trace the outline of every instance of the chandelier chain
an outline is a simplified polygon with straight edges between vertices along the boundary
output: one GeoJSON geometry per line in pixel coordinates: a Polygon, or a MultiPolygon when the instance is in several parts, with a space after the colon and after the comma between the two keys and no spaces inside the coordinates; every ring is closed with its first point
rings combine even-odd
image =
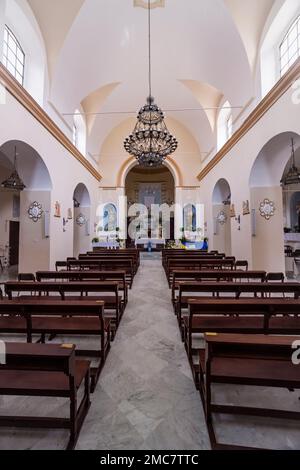
{"type": "Polygon", "coordinates": [[[148,55],[149,65],[149,96],[152,96],[152,73],[151,54],[151,11],[150,0],[148,0],[148,49],[149,57],[148,55]]]}

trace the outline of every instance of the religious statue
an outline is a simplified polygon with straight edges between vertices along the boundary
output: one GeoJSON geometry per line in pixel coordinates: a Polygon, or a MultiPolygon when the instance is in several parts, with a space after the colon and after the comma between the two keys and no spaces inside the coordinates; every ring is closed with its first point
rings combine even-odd
{"type": "Polygon", "coordinates": [[[250,213],[250,211],[249,200],[247,200],[243,202],[243,215],[249,215],[250,213]]]}
{"type": "Polygon", "coordinates": [[[54,216],[58,218],[62,217],[61,216],[61,206],[59,202],[56,202],[55,205],[55,211],[54,216]]]}

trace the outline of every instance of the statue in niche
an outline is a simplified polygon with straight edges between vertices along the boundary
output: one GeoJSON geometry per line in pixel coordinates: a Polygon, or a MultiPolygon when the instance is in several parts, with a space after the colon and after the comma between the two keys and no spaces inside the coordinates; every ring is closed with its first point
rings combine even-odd
{"type": "Polygon", "coordinates": [[[243,202],[243,215],[249,215],[250,213],[250,208],[249,201],[247,200],[243,202]]]}
{"type": "Polygon", "coordinates": [[[60,203],[56,201],[55,206],[55,211],[54,216],[58,218],[62,217],[61,216],[61,207],[60,203]]]}
{"type": "Polygon", "coordinates": [[[236,217],[235,205],[233,204],[231,204],[230,209],[230,217],[232,218],[236,217]]]}

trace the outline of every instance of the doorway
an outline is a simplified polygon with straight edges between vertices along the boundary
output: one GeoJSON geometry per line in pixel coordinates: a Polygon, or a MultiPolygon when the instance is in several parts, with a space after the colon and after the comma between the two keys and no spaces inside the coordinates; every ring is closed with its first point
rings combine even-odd
{"type": "Polygon", "coordinates": [[[10,249],[9,256],[9,262],[10,266],[17,266],[19,263],[19,249],[20,227],[20,223],[15,221],[10,221],[9,224],[9,245],[10,249]]]}

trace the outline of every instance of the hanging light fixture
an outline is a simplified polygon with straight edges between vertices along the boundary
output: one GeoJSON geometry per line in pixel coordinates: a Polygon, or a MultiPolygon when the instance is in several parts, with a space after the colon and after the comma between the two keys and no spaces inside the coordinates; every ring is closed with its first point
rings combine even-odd
{"type": "Polygon", "coordinates": [[[170,134],[164,121],[164,114],[160,108],[156,105],[152,96],[151,69],[151,2],[148,0],[148,16],[149,38],[149,95],[147,99],[147,104],[140,109],[137,118],[138,121],[132,134],[124,140],[124,148],[128,153],[136,158],[141,166],[151,168],[158,167],[162,165],[167,157],[176,151],[178,143],[175,137],[170,134]]]}
{"type": "Polygon", "coordinates": [[[294,138],[291,139],[292,143],[291,166],[287,174],[282,178],[281,183],[284,186],[296,184],[300,184],[300,172],[296,165],[295,160],[294,138]]]}
{"type": "Polygon", "coordinates": [[[17,191],[23,191],[26,187],[22,180],[21,179],[17,171],[17,147],[15,146],[14,167],[13,171],[9,178],[2,182],[1,186],[6,189],[17,191]]]}

